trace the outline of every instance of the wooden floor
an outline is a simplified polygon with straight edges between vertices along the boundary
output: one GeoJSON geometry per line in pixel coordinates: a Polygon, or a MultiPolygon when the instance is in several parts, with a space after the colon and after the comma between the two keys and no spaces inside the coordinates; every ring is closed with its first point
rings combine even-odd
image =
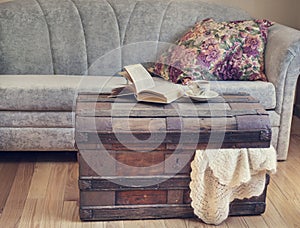
{"type": "MultiPolygon", "coordinates": [[[[116,228],[120,227],[127,228],[144,227],[155,228],[168,227],[172,228],[197,227],[210,227],[197,220],[193,219],[144,220],[132,221],[104,222],[80,222],[78,215],[78,189],[77,184],[78,170],[78,166],[75,153],[65,153],[60,152],[54,153],[46,153],[42,152],[36,153],[2,153],[0,155],[0,227],[10,228],[19,227],[25,228],[30,227],[49,227],[53,228],[62,227],[83,227],[116,228]]],[[[231,217],[218,227],[276,227],[300,227],[300,174],[299,170],[300,166],[300,119],[295,118],[293,122],[293,127],[288,161],[278,163],[278,173],[272,176],[267,195],[267,211],[261,216],[231,217]]]]}

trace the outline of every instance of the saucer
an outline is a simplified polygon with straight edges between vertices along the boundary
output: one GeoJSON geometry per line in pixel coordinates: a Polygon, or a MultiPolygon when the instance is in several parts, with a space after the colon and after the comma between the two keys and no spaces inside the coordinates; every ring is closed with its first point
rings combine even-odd
{"type": "Polygon", "coordinates": [[[185,95],[194,100],[199,101],[206,101],[213,98],[217,97],[219,94],[216,92],[211,90],[199,95],[194,95],[194,93],[190,90],[185,92],[185,95]]]}

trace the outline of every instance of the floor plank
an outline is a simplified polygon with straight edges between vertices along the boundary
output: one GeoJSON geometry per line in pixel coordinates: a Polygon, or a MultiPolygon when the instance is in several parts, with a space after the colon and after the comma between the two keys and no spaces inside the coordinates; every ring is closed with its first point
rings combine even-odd
{"type": "Polygon", "coordinates": [[[59,227],[74,228],[78,227],[80,224],[81,223],[78,217],[78,212],[77,201],[65,201],[63,205],[62,216],[61,223],[59,227]]]}
{"type": "Polygon", "coordinates": [[[0,179],[2,183],[6,183],[0,185],[0,215],[1,215],[5,205],[12,186],[18,169],[19,164],[17,163],[12,163],[10,162],[6,163],[1,161],[0,166],[0,179]]]}
{"type": "Polygon", "coordinates": [[[46,195],[44,200],[45,202],[44,207],[42,212],[41,223],[41,227],[59,227],[60,220],[62,219],[62,214],[64,202],[64,195],[66,184],[67,177],[68,173],[68,167],[67,163],[52,163],[52,167],[49,179],[46,195]]]}
{"type": "Polygon", "coordinates": [[[293,120],[293,125],[292,129],[288,160],[284,162],[279,162],[277,173],[271,176],[271,181],[268,188],[266,212],[260,216],[248,216],[230,217],[219,226],[213,226],[207,225],[196,219],[171,219],[124,221],[90,222],[81,222],[78,215],[78,165],[75,158],[76,153],[52,152],[29,153],[24,156],[24,153],[5,152],[0,152],[0,210],[3,209],[0,219],[0,227],[38,227],[49,228],[53,227],[112,228],[139,227],[152,228],[197,228],[216,227],[220,228],[273,227],[300,227],[300,177],[298,170],[300,166],[300,119],[298,118],[293,120]]]}
{"type": "Polygon", "coordinates": [[[123,221],[123,228],[141,228],[145,227],[145,220],[130,220],[126,221],[123,221]]]}
{"type": "Polygon", "coordinates": [[[37,216],[36,213],[38,212],[38,208],[37,203],[38,205],[38,199],[31,198],[26,200],[23,212],[19,222],[18,227],[38,227],[39,224],[35,222],[35,217],[39,217],[38,213],[37,216]]]}
{"type": "Polygon", "coordinates": [[[22,216],[20,220],[20,227],[40,227],[40,220],[35,218],[41,218],[44,205],[44,199],[46,196],[47,189],[48,187],[48,183],[50,179],[50,175],[52,167],[50,163],[41,162],[37,162],[34,168],[34,171],[30,187],[27,198],[25,204],[22,216]]]}
{"type": "MultiPolygon", "coordinates": [[[[289,227],[300,227],[300,217],[299,219],[300,211],[300,205],[299,203],[295,203],[293,198],[289,198],[288,193],[290,190],[289,186],[286,186],[285,183],[279,183],[281,184],[276,183],[275,177],[273,183],[268,190],[269,197],[268,197],[271,202],[275,205],[277,210],[280,214],[283,220],[288,226],[289,227]]],[[[299,191],[296,196],[298,199],[300,195],[299,191]]]]}
{"type": "Polygon", "coordinates": [[[67,178],[65,191],[64,196],[64,201],[77,201],[78,199],[79,191],[78,186],[78,182],[79,170],[77,161],[72,163],[70,163],[68,169],[67,174],[68,172],[67,178]]]}
{"type": "Polygon", "coordinates": [[[233,228],[248,227],[246,221],[242,218],[244,217],[240,217],[236,216],[234,217],[230,217],[226,220],[224,222],[227,226],[229,228],[233,228]]]}
{"type": "Polygon", "coordinates": [[[266,222],[267,223],[267,227],[288,227],[284,217],[280,214],[276,207],[277,206],[273,204],[273,202],[268,198],[272,198],[271,197],[267,197],[266,204],[267,204],[266,209],[266,211],[262,216],[266,222]]]}
{"type": "Polygon", "coordinates": [[[247,226],[247,227],[256,228],[268,227],[266,222],[265,221],[262,216],[245,216],[243,219],[245,222],[247,226]]]}
{"type": "Polygon", "coordinates": [[[16,175],[9,194],[4,208],[0,220],[0,224],[5,224],[5,227],[17,227],[23,212],[24,207],[27,197],[30,185],[34,170],[34,163],[20,162],[16,175]]]}
{"type": "Polygon", "coordinates": [[[104,228],[124,228],[123,221],[110,221],[108,222],[104,222],[104,228]]]}
{"type": "Polygon", "coordinates": [[[185,221],[180,219],[166,219],[164,222],[166,228],[185,228],[187,227],[185,221]]]}
{"type": "Polygon", "coordinates": [[[217,226],[214,226],[205,224],[198,219],[185,219],[186,227],[189,228],[200,228],[213,227],[224,228],[228,228],[227,224],[225,223],[223,223],[217,226]]]}
{"type": "Polygon", "coordinates": [[[147,228],[166,228],[163,220],[161,219],[157,219],[159,220],[147,220],[147,222],[145,224],[147,228]]]}

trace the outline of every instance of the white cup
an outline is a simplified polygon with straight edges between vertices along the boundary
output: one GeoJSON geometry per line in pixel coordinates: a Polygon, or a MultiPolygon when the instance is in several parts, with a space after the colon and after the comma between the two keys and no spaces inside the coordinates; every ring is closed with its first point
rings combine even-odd
{"type": "Polygon", "coordinates": [[[189,89],[192,90],[193,94],[197,96],[197,95],[204,94],[210,91],[210,85],[209,81],[205,80],[197,80],[195,81],[190,81],[188,85],[189,89]]]}
{"type": "Polygon", "coordinates": [[[198,80],[194,82],[198,83],[197,84],[201,92],[202,93],[206,93],[210,91],[210,82],[206,80],[198,80]]]}

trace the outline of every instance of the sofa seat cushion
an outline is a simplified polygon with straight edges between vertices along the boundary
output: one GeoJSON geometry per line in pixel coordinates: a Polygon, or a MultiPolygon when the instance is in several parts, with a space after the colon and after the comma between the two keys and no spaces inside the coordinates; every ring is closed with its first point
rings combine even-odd
{"type": "MultiPolygon", "coordinates": [[[[36,111],[69,111],[73,110],[75,103],[76,95],[78,91],[85,92],[110,92],[113,87],[126,82],[124,78],[120,77],[100,76],[74,76],[52,75],[24,75],[20,76],[8,75],[0,75],[0,96],[5,98],[0,100],[0,110],[36,111]]],[[[211,81],[211,88],[219,93],[231,93],[244,92],[248,93],[255,98],[261,101],[262,105],[267,109],[274,109],[276,105],[275,89],[272,83],[257,81],[211,81]]]]}
{"type": "Polygon", "coordinates": [[[60,151],[63,149],[64,151],[68,150],[72,151],[76,150],[75,145],[75,128],[18,128],[14,127],[8,128],[4,128],[0,127],[0,151],[60,151]]]}
{"type": "Polygon", "coordinates": [[[69,111],[12,111],[0,111],[0,128],[10,127],[15,128],[29,128],[33,127],[42,128],[70,128],[74,127],[74,113],[69,111]]]}
{"type": "Polygon", "coordinates": [[[0,75],[0,97],[5,98],[0,100],[0,110],[36,111],[41,111],[45,110],[50,111],[72,111],[75,104],[76,94],[79,92],[110,92],[114,85],[125,83],[125,79],[121,77],[103,76],[76,76],[54,75],[0,75]]]}
{"type": "Polygon", "coordinates": [[[275,88],[273,84],[269,82],[255,81],[212,81],[210,82],[211,86],[211,89],[219,93],[219,94],[226,93],[232,93],[243,92],[248,93],[253,97],[259,100],[265,109],[274,109],[276,105],[276,95],[275,88]]]}

